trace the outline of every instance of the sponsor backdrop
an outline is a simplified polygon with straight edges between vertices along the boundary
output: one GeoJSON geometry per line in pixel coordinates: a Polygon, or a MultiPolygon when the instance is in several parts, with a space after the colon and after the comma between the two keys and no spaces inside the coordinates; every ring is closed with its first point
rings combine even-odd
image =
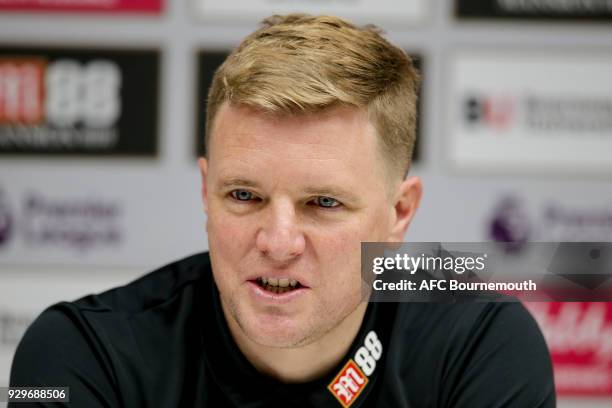
{"type": "Polygon", "coordinates": [[[561,20],[574,21],[612,21],[612,3],[606,0],[479,0],[455,0],[457,16],[461,18],[502,19],[533,20],[544,20],[557,21],[561,20]]]}
{"type": "Polygon", "coordinates": [[[427,0],[411,0],[407,1],[389,0],[332,1],[315,2],[300,0],[230,0],[226,1],[210,0],[189,0],[196,16],[203,21],[245,22],[258,21],[273,14],[282,14],[292,12],[300,12],[324,14],[341,15],[356,21],[368,23],[382,24],[392,24],[400,27],[409,24],[421,24],[430,18],[430,7],[427,0]]]}
{"type": "Polygon", "coordinates": [[[103,12],[128,13],[146,13],[159,14],[162,9],[163,0],[56,0],[52,1],[46,0],[0,0],[0,11],[23,11],[32,12],[49,11],[72,12],[86,12],[90,13],[103,12]]]}
{"type": "Polygon", "coordinates": [[[206,101],[208,90],[212,82],[212,78],[216,70],[222,63],[229,53],[229,51],[222,51],[202,50],[197,53],[197,96],[194,101],[196,125],[194,135],[194,155],[201,156],[205,154],[205,149],[204,138],[206,123],[206,105],[198,102],[200,101],[206,101]]]}
{"type": "Polygon", "coordinates": [[[157,153],[157,138],[159,59],[159,51],[76,48],[70,49],[17,47],[0,47],[0,154],[11,155],[22,154],[26,155],[151,156],[157,153]]]}
{"type": "Polygon", "coordinates": [[[610,379],[612,372],[612,303],[590,303],[570,302],[568,303],[532,303],[527,306],[539,323],[544,333],[553,358],[556,386],[559,394],[609,397],[612,393],[612,383],[610,379]]]}
{"type": "MultiPolygon", "coordinates": [[[[425,197],[406,239],[414,241],[511,241],[514,249],[509,256],[520,257],[527,241],[612,241],[612,89],[609,78],[612,67],[612,28],[607,24],[612,8],[609,1],[490,0],[460,1],[389,0],[382,2],[279,0],[238,1],[194,0],[175,2],[123,0],[77,1],[0,1],[0,385],[7,383],[12,353],[26,327],[39,312],[55,301],[72,299],[130,281],[152,268],[207,247],[195,156],[202,151],[204,101],[211,74],[227,52],[266,15],[294,10],[332,13],[382,26],[392,40],[419,58],[424,79],[419,119],[419,157],[411,171],[424,179],[425,197]]],[[[560,407],[606,407],[612,403],[612,311],[607,303],[535,303],[528,306],[542,327],[554,358],[560,407]]]]}
{"type": "Polygon", "coordinates": [[[455,52],[449,67],[450,98],[460,104],[453,104],[450,113],[448,134],[450,138],[448,146],[453,163],[459,167],[473,167],[483,169],[501,169],[505,172],[553,172],[561,174],[593,173],[612,174],[612,161],[609,154],[612,148],[612,82],[607,80],[612,70],[612,48],[607,52],[568,48],[561,50],[529,48],[521,50],[486,50],[455,52]]]}

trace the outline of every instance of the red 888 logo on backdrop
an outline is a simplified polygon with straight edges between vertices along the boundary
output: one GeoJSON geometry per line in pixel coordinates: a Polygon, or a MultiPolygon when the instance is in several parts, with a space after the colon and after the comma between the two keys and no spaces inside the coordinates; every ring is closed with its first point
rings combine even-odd
{"type": "Polygon", "coordinates": [[[62,127],[72,127],[81,123],[87,127],[111,127],[116,123],[121,113],[121,86],[122,80],[120,68],[111,60],[94,60],[84,63],[71,59],[60,59],[49,63],[41,59],[0,59],[0,123],[11,124],[35,125],[45,121],[51,126],[62,127]]]}
{"type": "Polygon", "coordinates": [[[159,51],[155,49],[125,49],[38,47],[7,47],[0,47],[0,154],[107,156],[154,156],[157,152],[159,105],[159,51]]]}

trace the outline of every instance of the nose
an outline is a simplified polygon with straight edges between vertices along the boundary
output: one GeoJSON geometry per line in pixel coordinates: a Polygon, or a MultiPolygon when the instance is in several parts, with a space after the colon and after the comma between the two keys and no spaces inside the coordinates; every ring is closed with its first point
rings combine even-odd
{"type": "Polygon", "coordinates": [[[261,225],[256,237],[256,245],[258,249],[271,260],[281,263],[289,262],[303,253],[305,246],[305,238],[300,226],[298,216],[292,203],[288,201],[282,202],[270,202],[266,210],[266,214],[262,216],[261,225]]]}

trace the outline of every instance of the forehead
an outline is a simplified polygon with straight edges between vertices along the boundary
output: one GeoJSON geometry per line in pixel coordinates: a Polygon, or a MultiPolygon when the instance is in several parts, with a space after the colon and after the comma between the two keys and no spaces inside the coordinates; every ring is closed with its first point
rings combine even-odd
{"type": "Polygon", "coordinates": [[[365,110],[351,107],[341,107],[331,108],[322,112],[310,114],[280,115],[265,113],[246,106],[232,106],[226,103],[220,107],[215,119],[209,147],[209,156],[219,155],[226,156],[228,152],[237,153],[244,149],[267,150],[275,153],[294,154],[302,153],[307,157],[309,152],[317,158],[323,159],[328,156],[339,158],[343,156],[370,154],[377,153],[376,132],[369,120],[365,110]]]}

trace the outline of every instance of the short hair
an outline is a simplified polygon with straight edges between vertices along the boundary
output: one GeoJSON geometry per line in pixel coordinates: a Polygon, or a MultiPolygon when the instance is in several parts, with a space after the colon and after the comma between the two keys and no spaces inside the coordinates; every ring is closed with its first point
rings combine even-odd
{"type": "Polygon", "coordinates": [[[392,174],[404,177],[410,166],[416,137],[417,107],[417,96],[420,79],[411,59],[406,53],[383,38],[379,29],[372,25],[358,27],[343,19],[327,15],[317,16],[296,13],[285,15],[275,15],[264,20],[261,27],[243,40],[216,71],[208,94],[205,145],[208,146],[215,116],[222,104],[227,102],[232,106],[247,106],[270,114],[287,115],[314,113],[338,106],[352,106],[365,109],[380,138],[385,165],[392,174]]]}

